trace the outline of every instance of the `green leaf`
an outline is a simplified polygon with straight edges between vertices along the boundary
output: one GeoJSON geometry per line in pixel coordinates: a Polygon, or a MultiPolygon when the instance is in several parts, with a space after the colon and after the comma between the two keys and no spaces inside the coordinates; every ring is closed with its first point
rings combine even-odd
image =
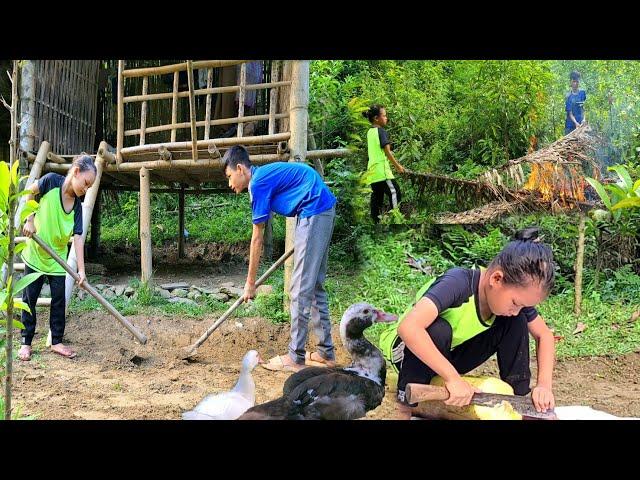
{"type": "Polygon", "coordinates": [[[615,194],[618,198],[618,199],[622,199],[627,197],[627,192],[624,190],[619,186],[614,184],[610,184],[605,186],[606,189],[615,194]]]}
{"type": "Polygon", "coordinates": [[[7,201],[9,194],[9,183],[10,175],[8,165],[6,162],[2,161],[0,164],[0,210],[5,211],[7,207],[7,201]]]}
{"type": "Polygon", "coordinates": [[[611,201],[602,184],[598,180],[588,177],[586,177],[587,182],[595,189],[602,201],[608,209],[611,209],[611,201]]]}
{"type": "Polygon", "coordinates": [[[607,168],[610,171],[615,171],[624,183],[626,190],[632,190],[633,182],[627,169],[622,165],[615,165],[607,168]]]}
{"type": "Polygon", "coordinates": [[[32,193],[30,190],[22,190],[16,194],[12,195],[10,199],[17,199],[20,197],[28,195],[32,193]]]}
{"type": "Polygon", "coordinates": [[[15,284],[14,289],[14,294],[17,294],[40,277],[43,274],[39,272],[35,272],[24,276],[15,284]]]}
{"type": "Polygon", "coordinates": [[[14,250],[14,254],[17,255],[19,254],[26,248],[27,244],[28,243],[24,242],[16,245],[14,250]]]}
{"type": "Polygon", "coordinates": [[[29,307],[26,303],[21,300],[18,299],[14,299],[14,301],[13,305],[14,309],[19,309],[31,313],[31,311],[29,307]]]}
{"type": "Polygon", "coordinates": [[[29,200],[24,207],[22,211],[20,216],[22,224],[25,220],[25,219],[38,210],[39,206],[38,202],[37,202],[33,200],[29,200]]]}
{"type": "Polygon", "coordinates": [[[19,161],[14,161],[13,165],[11,167],[11,181],[14,185],[18,186],[18,175],[19,161]]]}
{"type": "Polygon", "coordinates": [[[634,184],[632,189],[635,194],[640,196],[640,179],[638,179],[634,184]]]}
{"type": "Polygon", "coordinates": [[[610,210],[614,211],[619,209],[628,208],[640,207],[640,197],[634,197],[632,198],[627,198],[620,201],[614,205],[610,210]]]}

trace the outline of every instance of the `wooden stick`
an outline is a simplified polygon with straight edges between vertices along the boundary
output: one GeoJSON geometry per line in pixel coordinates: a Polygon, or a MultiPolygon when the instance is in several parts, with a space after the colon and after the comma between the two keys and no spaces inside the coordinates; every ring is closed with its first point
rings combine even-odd
{"type": "MultiPolygon", "coordinates": [[[[217,194],[227,194],[232,192],[227,188],[193,188],[184,190],[185,195],[190,194],[198,195],[217,194]]],[[[112,185],[102,185],[102,190],[122,191],[131,192],[139,192],[139,188],[129,187],[124,187],[112,185]]],[[[156,193],[179,194],[182,190],[178,188],[171,188],[150,188],[150,193],[156,193]]],[[[16,237],[19,238],[27,238],[25,237],[16,237]]],[[[16,243],[20,243],[17,240],[16,243]]]]}
{"type": "MultiPolygon", "coordinates": [[[[209,123],[210,126],[217,125],[223,125],[237,123],[245,123],[255,121],[266,120],[270,117],[267,113],[261,115],[257,115],[241,117],[235,117],[212,120],[209,123]]],[[[192,122],[182,122],[166,125],[160,125],[146,128],[146,132],[150,133],[178,129],[184,129],[192,127],[192,122]]],[[[124,136],[132,136],[140,134],[140,129],[131,129],[124,132],[124,136]]],[[[274,114],[274,118],[284,118],[289,117],[289,113],[274,114]]],[[[196,127],[206,126],[206,120],[195,122],[196,127]]]]}
{"type": "Polygon", "coordinates": [[[193,68],[193,63],[191,60],[187,60],[187,65],[189,96],[190,118],[191,135],[192,147],[192,155],[194,160],[198,160],[198,155],[196,117],[195,98],[193,94],[194,87],[193,68]]]}
{"type": "MultiPolygon", "coordinates": [[[[140,133],[140,145],[145,145],[145,130],[146,126],[147,106],[147,101],[143,101],[141,107],[140,133]]],[[[148,91],[148,77],[144,77],[143,79],[142,92],[142,96],[146,95],[148,91]]]]}
{"type": "MultiPolygon", "coordinates": [[[[206,96],[205,126],[204,135],[204,139],[208,140],[210,135],[211,107],[212,98],[210,92],[206,96]]],[[[213,77],[213,69],[207,69],[207,89],[210,89],[212,87],[213,77]]]]}
{"type": "Polygon", "coordinates": [[[151,232],[150,205],[150,184],[149,171],[144,166],[140,170],[140,199],[139,203],[140,207],[140,229],[141,251],[141,281],[148,284],[152,281],[152,255],[151,232]]]}
{"type": "Polygon", "coordinates": [[[106,165],[107,164],[111,164],[116,163],[116,158],[114,154],[110,152],[108,148],[108,144],[104,141],[102,141],[98,149],[97,156],[101,156],[104,160],[106,165]]]}
{"type": "Polygon", "coordinates": [[[324,150],[311,150],[307,151],[305,157],[309,159],[329,158],[336,157],[340,157],[352,155],[354,153],[348,149],[326,149],[324,150]]]}
{"type": "MultiPolygon", "coordinates": [[[[221,317],[212,324],[194,344],[187,348],[184,358],[187,358],[195,354],[197,349],[244,301],[243,297],[241,295],[221,317]]],[[[256,282],[256,288],[263,284],[276,269],[277,269],[293,254],[294,250],[293,249],[286,251],[256,282]]]]}
{"type": "Polygon", "coordinates": [[[244,124],[240,121],[244,117],[245,101],[246,91],[245,93],[246,79],[246,75],[247,63],[242,63],[240,71],[240,76],[238,108],[238,116],[239,122],[237,125],[237,137],[242,138],[243,134],[243,130],[244,124]]]}
{"type": "MultiPolygon", "coordinates": [[[[98,292],[85,279],[84,288],[86,290],[118,320],[129,332],[133,334],[140,343],[145,344],[147,340],[146,336],[140,332],[123,316],[98,292]]],[[[32,239],[48,254],[58,263],[78,282],[80,278],[77,273],[73,271],[67,263],[40,238],[37,234],[33,234],[32,239]]]]}
{"type": "MultiPolygon", "coordinates": [[[[124,103],[128,103],[146,101],[151,101],[171,99],[173,98],[173,93],[156,93],[158,94],[137,95],[127,96],[123,98],[124,103]]],[[[194,96],[209,95],[219,93],[228,93],[239,92],[240,88],[238,85],[230,85],[232,86],[214,87],[208,87],[204,89],[194,89],[194,96]]],[[[251,84],[245,86],[245,90],[255,90],[268,89],[276,87],[291,86],[291,81],[282,81],[280,82],[274,82],[251,84]]],[[[189,96],[189,91],[176,93],[178,98],[185,98],[189,96]]]]}
{"type": "MultiPolygon", "coordinates": [[[[134,69],[124,70],[123,74],[125,78],[140,77],[155,75],[160,75],[188,70],[187,62],[183,63],[154,67],[149,67],[134,69]]],[[[206,61],[197,61],[193,62],[193,69],[210,68],[215,68],[240,64],[247,60],[208,60],[206,61]]]]}
{"type": "Polygon", "coordinates": [[[124,75],[124,60],[118,60],[118,81],[117,104],[117,144],[116,161],[119,166],[123,161],[122,151],[124,146],[124,132],[125,128],[124,105],[123,101],[125,84],[124,75]]]}
{"type": "MultiPolygon", "coordinates": [[[[172,115],[171,117],[172,125],[175,125],[177,122],[178,92],[179,84],[179,72],[176,71],[174,74],[173,85],[173,90],[171,95],[172,101],[172,115]]],[[[176,141],[176,134],[177,130],[173,127],[171,130],[171,141],[172,143],[176,141]]]]}
{"type": "MultiPolygon", "coordinates": [[[[270,89],[269,113],[268,134],[271,135],[275,133],[276,126],[275,122],[277,110],[278,88],[272,87],[270,89]]],[[[280,62],[275,59],[272,63],[271,78],[272,84],[278,79],[280,62]]],[[[275,82],[278,83],[286,83],[290,84],[292,82],[275,82]]]]}

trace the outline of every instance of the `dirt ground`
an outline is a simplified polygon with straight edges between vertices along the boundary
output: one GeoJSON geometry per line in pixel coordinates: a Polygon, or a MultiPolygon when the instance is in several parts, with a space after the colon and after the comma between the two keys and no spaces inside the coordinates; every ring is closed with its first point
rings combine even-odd
{"type": "MultiPolygon", "coordinates": [[[[190,361],[178,359],[175,355],[179,348],[192,344],[216,317],[190,318],[133,316],[128,318],[150,338],[145,346],[140,345],[110,316],[102,312],[91,312],[69,319],[65,336],[68,344],[78,351],[78,356],[71,360],[60,357],[44,347],[47,314],[41,314],[38,322],[39,338],[34,342],[35,352],[32,362],[15,362],[14,382],[15,402],[22,407],[22,413],[42,419],[181,419],[181,412],[193,408],[206,394],[227,390],[233,386],[239,374],[241,358],[248,349],[256,348],[265,359],[285,351],[288,340],[288,324],[276,325],[259,318],[230,319],[201,346],[196,357],[190,361]]],[[[640,352],[616,358],[597,357],[562,361],[556,366],[555,391],[558,405],[586,405],[621,416],[640,416],[640,352]]],[[[256,399],[259,403],[278,397],[288,372],[271,372],[259,367],[253,372],[256,385],[256,399]]],[[[367,415],[371,419],[393,419],[396,415],[392,392],[388,393],[381,406],[367,415]]],[[[484,374],[498,374],[494,360],[473,373],[484,374]]],[[[346,351],[338,346],[338,362],[344,364],[348,362],[346,351]]],[[[339,339],[337,326],[334,330],[334,338],[339,339]]]]}
{"type": "MultiPolygon", "coordinates": [[[[265,360],[286,351],[289,338],[289,324],[275,325],[262,318],[231,318],[209,337],[192,360],[179,360],[177,352],[195,341],[217,317],[210,315],[196,319],[169,315],[150,317],[139,315],[128,317],[148,338],[147,345],[141,345],[112,317],[104,311],[85,312],[67,319],[65,342],[79,353],[75,359],[65,359],[49,351],[45,344],[48,327],[48,310],[39,310],[33,359],[29,362],[14,361],[14,403],[20,407],[22,415],[33,415],[40,419],[180,419],[183,411],[193,408],[205,395],[230,389],[237,380],[243,355],[250,349],[256,349],[265,360]]],[[[640,416],[640,351],[616,358],[596,357],[560,361],[556,366],[554,391],[557,405],[585,405],[620,416],[640,416]]],[[[240,259],[237,264],[226,262],[222,268],[188,265],[165,267],[158,265],[155,276],[156,283],[184,280],[202,286],[211,286],[231,280],[242,286],[247,269],[240,259]]],[[[257,366],[253,374],[256,385],[256,402],[260,403],[278,397],[289,372],[271,372],[257,366]]],[[[367,415],[367,419],[393,419],[397,416],[393,393],[388,392],[382,404],[367,415]]],[[[346,365],[349,359],[339,340],[338,328],[335,324],[333,337],[336,341],[338,363],[346,365]]],[[[134,272],[111,274],[102,280],[111,283],[126,283],[134,272]]],[[[497,375],[496,360],[492,360],[471,374],[497,375]]],[[[535,379],[535,361],[531,362],[535,379]]],[[[130,259],[121,265],[132,263],[130,259]]]]}

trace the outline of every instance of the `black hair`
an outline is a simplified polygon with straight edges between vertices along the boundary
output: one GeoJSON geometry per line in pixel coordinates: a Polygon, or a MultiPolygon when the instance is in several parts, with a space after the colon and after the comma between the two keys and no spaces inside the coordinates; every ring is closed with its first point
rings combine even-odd
{"type": "Polygon", "coordinates": [[[581,79],[581,74],[577,71],[575,70],[570,73],[570,80],[575,80],[579,82],[581,79]]]}
{"type": "Polygon", "coordinates": [[[228,168],[235,170],[237,169],[237,165],[241,164],[248,168],[252,166],[250,159],[249,154],[247,150],[244,146],[238,145],[230,148],[225,154],[223,158],[224,166],[223,172],[228,168]]]}
{"type": "Polygon", "coordinates": [[[547,293],[553,288],[555,277],[555,266],[552,249],[541,241],[538,227],[529,227],[517,232],[512,239],[492,261],[488,269],[499,267],[503,271],[505,285],[528,286],[533,282],[538,283],[547,293]]]}
{"type": "Polygon", "coordinates": [[[74,157],[72,161],[72,168],[76,166],[78,167],[80,172],[84,172],[90,170],[95,174],[97,174],[97,170],[93,158],[84,152],[81,153],[81,154],[74,157]]]}
{"type": "Polygon", "coordinates": [[[374,104],[369,107],[369,109],[363,112],[362,113],[363,117],[367,118],[372,123],[375,117],[380,115],[380,110],[386,108],[383,106],[378,104],[374,104]]]}

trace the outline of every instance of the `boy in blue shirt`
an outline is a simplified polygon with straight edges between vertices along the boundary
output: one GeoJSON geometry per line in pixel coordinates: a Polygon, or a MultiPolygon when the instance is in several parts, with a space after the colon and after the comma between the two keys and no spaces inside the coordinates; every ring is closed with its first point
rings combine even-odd
{"type": "Polygon", "coordinates": [[[576,70],[570,73],[571,89],[567,95],[565,103],[565,109],[567,114],[565,124],[565,135],[567,135],[584,122],[584,104],[586,100],[586,92],[579,89],[580,74],[576,70]]]}
{"type": "Polygon", "coordinates": [[[248,189],[251,203],[253,227],[250,251],[248,273],[244,293],[245,302],[256,295],[255,283],[263,244],[264,229],[271,211],[287,217],[297,217],[294,250],[294,266],[290,286],[291,338],[287,355],[278,355],[262,366],[270,370],[298,371],[308,365],[335,366],[335,354],[332,339],[327,296],[324,288],[329,246],[334,224],[336,199],[315,170],[304,163],[288,162],[276,162],[258,167],[251,164],[247,150],[241,146],[234,146],[227,151],[223,158],[225,175],[228,179],[229,186],[236,194],[248,189]],[[317,352],[305,353],[309,320],[318,339],[317,352]]]}

